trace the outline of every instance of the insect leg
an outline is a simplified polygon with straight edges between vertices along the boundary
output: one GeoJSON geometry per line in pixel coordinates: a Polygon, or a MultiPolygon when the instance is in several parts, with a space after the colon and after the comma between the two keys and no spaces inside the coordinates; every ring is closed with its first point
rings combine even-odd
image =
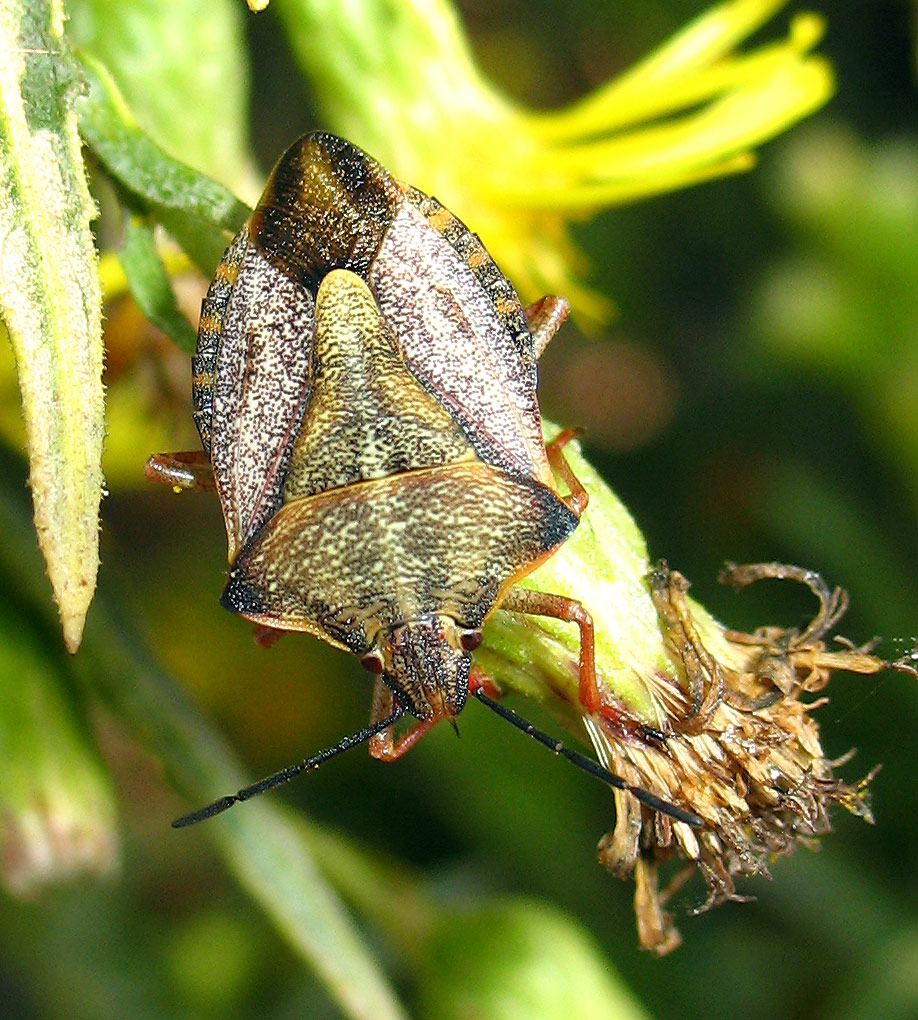
{"type": "Polygon", "coordinates": [[[553,470],[562,480],[570,490],[570,495],[562,498],[571,511],[579,518],[588,505],[589,499],[588,493],[574,474],[563,453],[564,446],[577,436],[579,429],[571,428],[559,433],[546,447],[546,453],[550,464],[553,470]]]}
{"type": "MultiPolygon", "coordinates": [[[[371,738],[369,742],[370,755],[379,761],[391,762],[398,759],[415,745],[439,720],[435,718],[429,720],[419,721],[398,739],[393,739],[393,726],[390,726],[371,738]]],[[[394,712],[395,702],[393,694],[381,677],[377,677],[375,685],[371,713],[371,728],[394,712]]]]}
{"type": "Polygon", "coordinates": [[[524,313],[532,335],[536,358],[540,357],[549,342],[568,316],[570,309],[569,304],[565,298],[553,295],[548,295],[527,307],[524,313]]]}
{"type": "Polygon", "coordinates": [[[498,607],[506,611],[553,617],[565,621],[576,623],[580,630],[579,674],[579,696],[581,703],[589,713],[598,712],[602,706],[596,679],[594,628],[592,618],[580,602],[563,596],[535,591],[515,586],[509,590],[498,607]]]}
{"type": "Polygon", "coordinates": [[[175,489],[195,489],[205,491],[216,491],[212,466],[204,451],[192,451],[168,454],[156,454],[151,456],[145,465],[144,472],[147,480],[171,486],[175,489]]]}

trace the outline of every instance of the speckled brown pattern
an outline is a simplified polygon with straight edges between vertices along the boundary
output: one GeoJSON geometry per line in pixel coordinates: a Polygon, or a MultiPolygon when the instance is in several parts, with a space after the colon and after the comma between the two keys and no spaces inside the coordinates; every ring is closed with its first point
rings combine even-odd
{"type": "Polygon", "coordinates": [[[249,240],[249,228],[247,223],[232,241],[216,271],[202,304],[198,330],[198,339],[196,353],[192,360],[192,390],[194,410],[193,417],[206,453],[210,456],[212,444],[213,390],[216,374],[216,367],[227,308],[249,240]]]}
{"type": "Polygon", "coordinates": [[[353,483],[475,456],[457,423],[408,371],[391,332],[381,317],[372,294],[358,275],[345,270],[334,270],[322,280],[316,300],[312,391],[290,460],[284,487],[285,500],[314,494],[353,483]]]}
{"type": "MultiPolygon", "coordinates": [[[[375,161],[341,139],[315,133],[297,141],[277,164],[254,215],[227,251],[204,302],[194,369],[195,416],[224,513],[232,567],[222,600],[224,606],[270,628],[306,631],[372,660],[388,686],[420,721],[455,716],[467,695],[470,657],[463,647],[463,632],[478,629],[511,584],[532,569],[576,529],[579,509],[560,500],[542,439],[536,392],[536,346],[517,296],[474,234],[433,199],[398,183],[375,161]]],[[[555,312],[539,317],[539,349],[563,319],[561,302],[548,298],[555,312]]]]}
{"type": "Polygon", "coordinates": [[[379,632],[398,623],[433,613],[450,616],[466,629],[480,626],[503,589],[573,533],[578,520],[555,494],[532,480],[515,479],[491,466],[474,461],[421,470],[353,485],[286,503],[242,551],[230,573],[223,599],[224,605],[252,619],[285,629],[321,631],[360,654],[368,649],[379,632]]]}
{"type": "Polygon", "coordinates": [[[444,207],[434,198],[413,187],[403,185],[405,198],[420,211],[429,225],[447,241],[468,268],[494,308],[500,322],[515,344],[524,369],[534,388],[537,380],[536,359],[526,315],[513,286],[502,273],[478,236],[469,229],[462,220],[444,207]]]}
{"type": "Polygon", "coordinates": [[[522,309],[510,285],[497,272],[491,289],[484,288],[474,272],[447,239],[473,238],[452,216],[443,233],[433,229],[419,208],[407,200],[400,206],[370,269],[370,282],[383,316],[396,333],[407,363],[419,380],[460,423],[482,460],[518,474],[535,477],[547,485],[553,484],[541,433],[532,344],[522,309]],[[502,302],[518,311],[501,315],[494,301],[506,289],[502,302]],[[507,329],[508,317],[514,321],[514,330],[507,329]],[[515,330],[521,323],[525,337],[515,330]]]}
{"type": "Polygon", "coordinates": [[[214,383],[211,460],[227,527],[230,559],[279,505],[288,461],[309,394],[313,346],[303,338],[311,338],[314,330],[313,302],[310,294],[268,263],[257,248],[251,245],[245,253],[225,318],[214,383]]]}
{"type": "MultiPolygon", "coordinates": [[[[517,295],[474,233],[435,200],[416,189],[396,182],[380,164],[346,141],[317,132],[299,140],[279,159],[246,232],[251,244],[259,248],[267,262],[314,298],[323,277],[335,268],[349,269],[367,281],[403,352],[408,369],[461,426],[480,459],[553,485],[542,442],[536,390],[537,374],[533,340],[517,295]]],[[[212,374],[226,305],[225,287],[232,284],[243,254],[237,238],[217,273],[226,280],[204,312],[198,362],[212,374]]],[[[203,373],[195,391],[196,417],[208,452],[214,399],[203,373]]]]}

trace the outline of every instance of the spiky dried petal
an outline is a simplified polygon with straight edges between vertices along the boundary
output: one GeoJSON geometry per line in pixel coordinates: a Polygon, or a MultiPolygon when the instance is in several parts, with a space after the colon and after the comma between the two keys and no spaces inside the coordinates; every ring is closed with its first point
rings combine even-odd
{"type": "MultiPolygon", "coordinates": [[[[654,697],[668,708],[664,740],[622,739],[622,726],[599,714],[586,727],[603,762],[630,782],[699,815],[707,823],[699,831],[642,807],[626,794],[616,794],[616,828],[599,842],[599,861],[617,876],[635,875],[635,901],[641,945],[663,955],[679,945],[679,936],[664,906],[673,889],[659,891],[658,865],[674,856],[692,861],[704,877],[710,894],[702,910],[726,900],[741,900],[734,882],[741,875],[768,876],[767,859],[792,853],[799,844],[810,844],[830,830],[829,807],[833,802],[872,822],[867,787],[876,770],[854,785],[841,781],[833,771],[848,758],[833,762],[824,755],[812,710],[825,702],[801,700],[824,687],[834,669],[870,674],[893,666],[863,649],[826,650],[824,639],[847,607],[847,597],[841,589],[830,590],[816,573],[775,564],[728,568],[722,579],[740,585],[762,578],[784,577],[808,584],[821,601],[818,615],[802,632],[767,626],[750,635],[723,629],[687,597],[686,578],[662,564],[649,575],[649,585],[676,677],[661,672],[653,673],[654,697]]],[[[673,880],[679,885],[685,880],[684,870],[673,880]]]]}

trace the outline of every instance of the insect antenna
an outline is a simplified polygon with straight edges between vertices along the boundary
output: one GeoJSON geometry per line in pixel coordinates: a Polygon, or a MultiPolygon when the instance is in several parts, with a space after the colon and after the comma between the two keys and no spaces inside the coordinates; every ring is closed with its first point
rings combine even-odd
{"type": "Polygon", "coordinates": [[[292,765],[249,786],[240,790],[235,794],[222,797],[202,808],[179,818],[172,822],[172,828],[182,828],[207,819],[223,812],[236,803],[247,800],[287,782],[304,772],[316,769],[332,758],[365,742],[394,724],[403,714],[405,709],[399,705],[394,712],[384,719],[344,738],[331,747],[325,749],[299,763],[292,765]]]}
{"type": "Polygon", "coordinates": [[[677,807],[641,788],[630,785],[620,777],[604,768],[595,761],[565,746],[546,733],[538,729],[513,711],[486,695],[482,689],[469,690],[478,700],[496,714],[521,731],[527,734],[554,753],[565,758],[583,771],[612,787],[629,793],[646,806],[694,828],[702,828],[705,821],[696,814],[677,807]]]}

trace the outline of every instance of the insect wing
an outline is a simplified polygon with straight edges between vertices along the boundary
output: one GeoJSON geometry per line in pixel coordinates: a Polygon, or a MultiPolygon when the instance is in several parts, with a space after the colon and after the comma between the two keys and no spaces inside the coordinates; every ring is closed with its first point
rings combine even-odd
{"type": "Polygon", "coordinates": [[[360,275],[370,286],[384,318],[395,333],[406,363],[421,384],[459,423],[481,460],[550,485],[552,476],[544,452],[536,394],[536,354],[524,311],[510,283],[504,278],[478,238],[434,199],[396,182],[380,164],[346,141],[318,132],[299,139],[278,161],[254,216],[252,234],[268,261],[315,296],[325,274],[342,268],[360,275]]]}
{"type": "Polygon", "coordinates": [[[252,219],[227,252],[204,302],[195,367],[195,419],[212,464],[226,523],[231,560],[282,503],[285,476],[309,395],[314,357],[315,298],[321,282],[333,269],[346,269],[368,282],[384,320],[394,333],[409,371],[460,426],[482,462],[554,487],[542,439],[536,393],[536,350],[520,301],[476,236],[431,197],[399,184],[374,160],[344,140],[318,133],[302,137],[279,159],[252,219]]]}
{"type": "Polygon", "coordinates": [[[195,416],[205,449],[209,453],[227,529],[230,561],[279,505],[287,463],[310,390],[311,338],[314,328],[314,303],[310,292],[273,266],[251,240],[246,226],[229,249],[203,304],[197,354],[193,362],[195,416]]]}
{"type": "Polygon", "coordinates": [[[421,382],[459,422],[483,461],[551,485],[552,476],[545,454],[536,395],[537,371],[533,342],[519,298],[477,237],[438,203],[414,188],[408,188],[370,268],[370,281],[382,313],[398,337],[407,364],[421,382]]]}

